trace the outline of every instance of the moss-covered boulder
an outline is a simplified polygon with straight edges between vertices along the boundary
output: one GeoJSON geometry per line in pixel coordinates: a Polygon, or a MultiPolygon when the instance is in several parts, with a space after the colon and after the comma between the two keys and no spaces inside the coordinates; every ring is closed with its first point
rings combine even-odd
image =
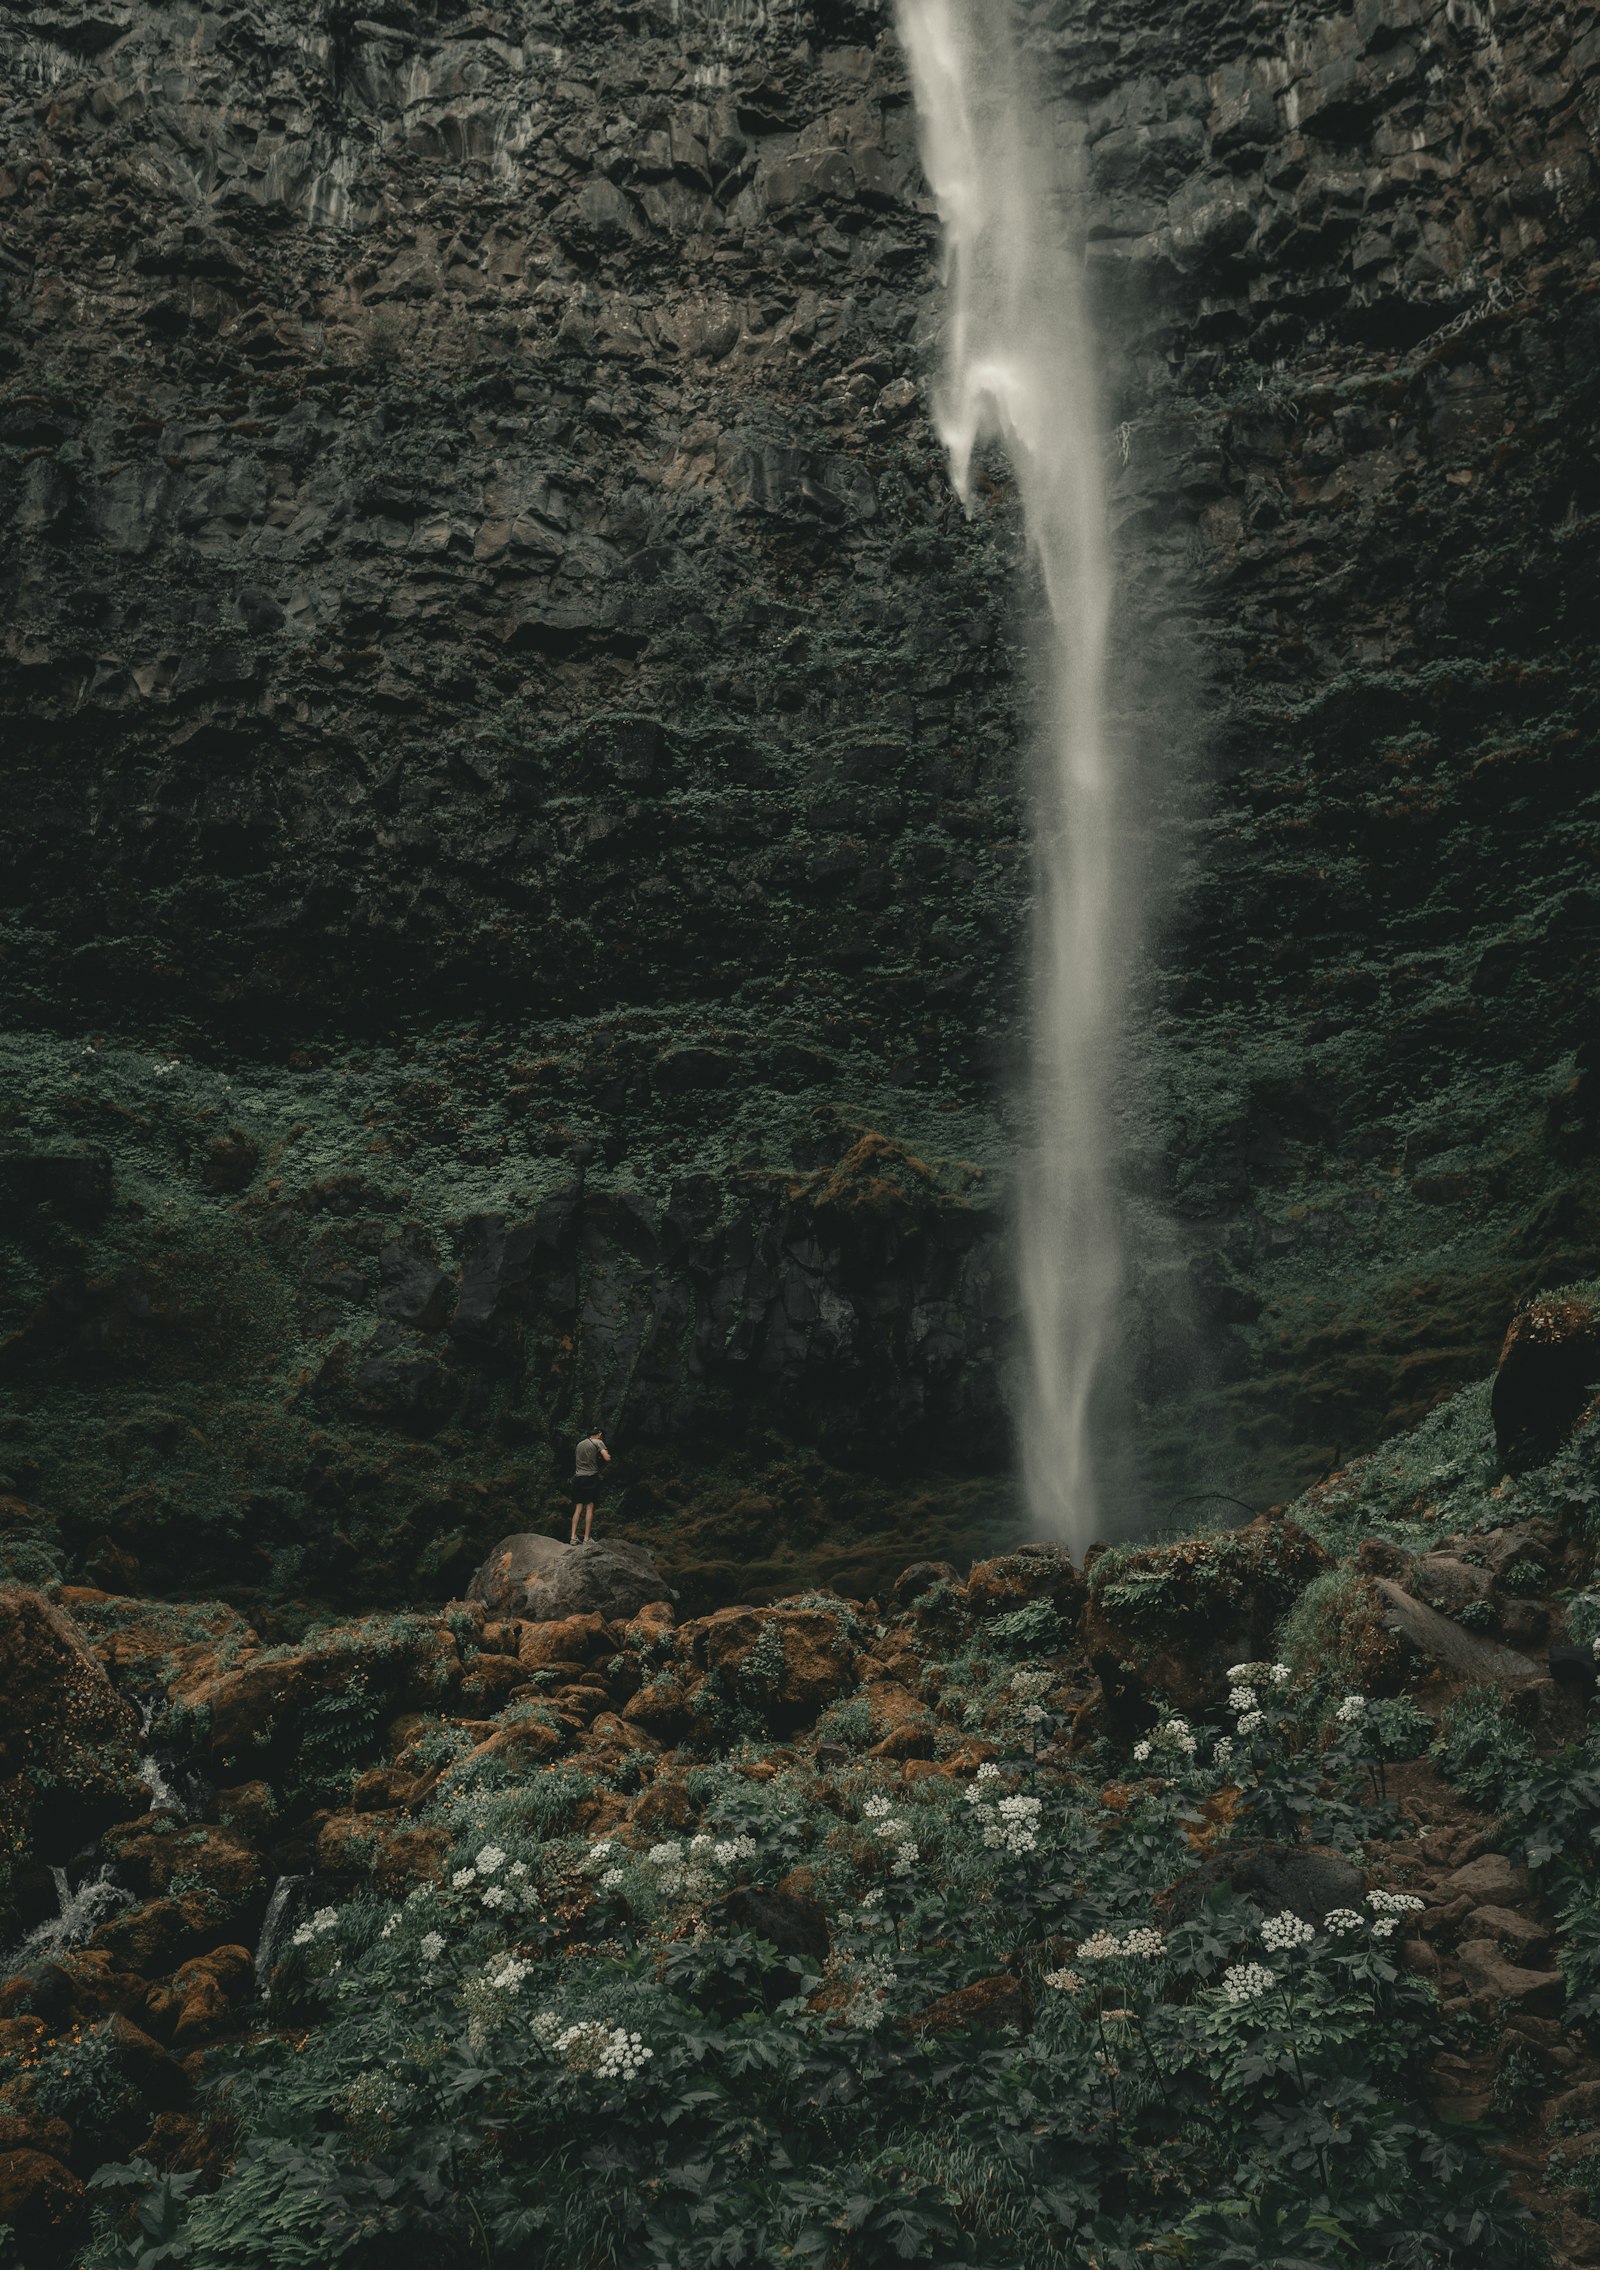
{"type": "Polygon", "coordinates": [[[11,1931],[17,1899],[26,1906],[41,1863],[61,1862],[111,1821],[137,1810],[144,1795],[138,1780],[138,1714],[116,1691],[73,1620],[35,1591],[16,1586],[0,1586],[0,1871],[0,1937],[11,1931]]]}
{"type": "Polygon", "coordinates": [[[1327,1552],[1296,1523],[1262,1518],[1247,1527],[1162,1544],[1115,1547],[1095,1560],[1089,1573],[1084,1643],[1107,1692],[1162,1694],[1184,1709],[1201,1709],[1219,1700],[1232,1662],[1261,1659],[1272,1651],[1278,1624],[1307,1585],[1331,1564],[1327,1552]]]}

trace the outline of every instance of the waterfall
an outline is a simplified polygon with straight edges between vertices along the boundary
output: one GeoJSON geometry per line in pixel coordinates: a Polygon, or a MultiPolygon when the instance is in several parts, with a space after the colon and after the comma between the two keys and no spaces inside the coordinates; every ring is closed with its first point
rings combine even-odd
{"type": "Polygon", "coordinates": [[[306,1879],[302,1874],[279,1875],[275,1881],[265,1914],[254,1957],[254,1971],[257,1989],[263,1999],[269,1999],[272,1973],[287,1927],[290,1907],[306,1879]]]}
{"type": "Polygon", "coordinates": [[[1009,0],[899,0],[898,19],[913,81],[925,168],[945,232],[947,349],[933,412],[962,502],[972,511],[976,450],[997,440],[1008,455],[1044,590],[1048,649],[1042,731],[1031,784],[1034,841],[1030,1069],[1019,1174],[1019,1273],[1028,1355],[1022,1418],[1024,1480],[1035,1529],[1083,1549],[1102,1520],[1091,1440],[1091,1406],[1111,1343],[1122,1267],[1110,1172],[1109,1093],[1132,939],[1131,878],[1123,872],[1117,768],[1103,713],[1111,586],[1097,392],[1085,322],[1081,247],[1074,238],[1067,123],[1046,107],[1041,58],[1025,58],[1009,0]]]}
{"type": "Polygon", "coordinates": [[[57,1914],[38,1923],[0,1962],[0,1975],[7,1975],[36,1961],[56,1957],[79,1946],[118,1908],[132,1904],[132,1894],[115,1884],[109,1865],[99,1864],[88,1871],[74,1890],[66,1867],[52,1866],[49,1871],[57,1900],[57,1914]]]}

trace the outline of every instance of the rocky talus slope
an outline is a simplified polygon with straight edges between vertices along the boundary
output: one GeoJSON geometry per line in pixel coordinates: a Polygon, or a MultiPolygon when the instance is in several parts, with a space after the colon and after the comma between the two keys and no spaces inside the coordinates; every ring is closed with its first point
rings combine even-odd
{"type": "MultiPolygon", "coordinates": [[[[5,1277],[11,1485],[56,1521],[74,1574],[109,1540],[162,1578],[202,1533],[201,1563],[346,1601],[385,1531],[397,1599],[474,1560],[554,1478],[562,1440],[596,1400],[631,1427],[639,1521],[678,1518],[685,1463],[719,1465],[709,1561],[772,1539],[767,1588],[816,1576],[817,1507],[854,1496],[853,1541],[1010,1508],[959,1479],[1004,1465],[1013,1301],[1003,1244],[1026,862],[1020,529],[1001,467],[962,520],[923,408],[937,313],[932,222],[888,11],[868,0],[655,0],[328,9],[11,0],[0,20],[0,522],[4,527],[6,1185],[18,1251],[5,1277]]],[[[1311,22],[1281,7],[1051,5],[1031,9],[1065,136],[1081,142],[1121,561],[1118,724],[1151,806],[1153,941],[1124,1128],[1133,1259],[1129,1358],[1154,1487],[1277,1499],[1485,1365],[1516,1297],[1594,1266],[1592,663],[1594,513],[1592,10],[1392,0],[1311,22]]]]}
{"type": "MultiPolygon", "coordinates": [[[[1598,2262],[1600,1936],[1591,1880],[1600,1783],[1594,1727],[1599,1406],[1573,1407],[1563,1348],[1594,1329],[1594,1294],[1569,1301],[1565,1339],[1536,1314],[1493,1391],[1488,1381],[1272,1520],[1095,1554],[1086,1572],[1044,1546],[973,1564],[915,1563],[875,1602],[821,1593],[679,1618],[664,1574],[642,1550],[497,1548],[465,1599],[425,1614],[365,1617],[270,1646],[223,1604],[173,1605],[82,1586],[0,1593],[5,1691],[26,1697],[2,1756],[8,1936],[29,1933],[0,1992],[0,2213],[37,2265],[72,2259],[96,2164],[137,2158],[182,2180],[174,2200],[231,2199],[229,2169],[264,2165],[249,2135],[252,2060],[337,2037],[341,1966],[432,1921],[434,1962],[455,1933],[494,1930],[482,1953],[548,1998],[589,1974],[687,1979],[725,1943],[733,1970],[682,1992],[735,1996],[733,2023],[867,2028],[878,2079],[934,2042],[1003,2065],[1057,2039],[1053,2007],[1104,1954],[1107,1900],[1158,1949],[1212,1945],[1211,1968],[1174,1993],[1170,2022],[1227,2028],[1274,1974],[1235,1968],[1220,1995],[1217,1948],[1324,1945],[1326,1963],[1369,1910],[1379,1922],[1357,2000],[1328,2007],[1353,2033],[1353,2066],[1328,2099],[1361,2166],[1363,2106],[1415,2028],[1410,2109],[1504,2195],[1460,2260],[1519,2262],[1518,2201],[1561,2264],[1598,2262]],[[925,1975],[912,1954],[956,1807],[1002,1860],[1075,1823],[1029,1899],[970,1878],[961,1930],[935,1904],[925,1975]],[[848,1950],[887,1897],[899,1901],[903,1978],[848,1950]],[[1555,1438],[1513,1478],[1502,1455],[1541,1416],[1555,1438]]],[[[1217,2173],[1186,2165],[1180,2129],[1118,2204],[1147,2236],[1202,2210],[1217,2173]]],[[[495,2029],[469,1963],[433,2062],[465,2022],[479,2073],[495,2029]]],[[[317,2117],[357,2153],[391,2148],[342,2095],[317,2117]]],[[[1262,2126],[1293,2119],[1290,2069],[1267,2061],[1262,2126]]],[[[1153,2139],[1171,2109],[1151,2090],[1138,2117],[1153,2139]]],[[[1123,2150],[1115,2090],[1101,2156],[1123,2150]]]]}

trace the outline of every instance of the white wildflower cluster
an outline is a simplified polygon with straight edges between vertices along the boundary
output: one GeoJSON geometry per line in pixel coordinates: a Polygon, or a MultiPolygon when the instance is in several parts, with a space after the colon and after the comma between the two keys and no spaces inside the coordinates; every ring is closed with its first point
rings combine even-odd
{"type": "Polygon", "coordinates": [[[1354,1725],[1364,1719],[1368,1708],[1367,1698],[1359,1693],[1345,1695],[1335,1714],[1339,1724],[1354,1725]]]}
{"type": "Polygon", "coordinates": [[[1290,1666],[1280,1662],[1250,1661],[1229,1666],[1226,1675],[1231,1683],[1257,1689],[1266,1686],[1281,1687],[1287,1684],[1291,1676],[1290,1666]]]}
{"type": "Polygon", "coordinates": [[[1343,1936],[1365,1927],[1366,1919],[1356,1910],[1348,1908],[1337,1908],[1324,1915],[1323,1929],[1332,1936],[1343,1936]]]}
{"type": "Polygon", "coordinates": [[[1019,1670],[1013,1674],[1009,1683],[1011,1692],[1018,1702],[1031,1703],[1047,1692],[1052,1682],[1053,1674],[1042,1670],[1019,1670]]]}
{"type": "Polygon", "coordinates": [[[446,1942],[442,1934],[436,1931],[429,1931],[420,1942],[420,1950],[425,1960],[435,1962],[445,1950],[446,1942]]]}
{"type": "Polygon", "coordinates": [[[1255,1962],[1232,1965],[1223,1973],[1222,1986],[1230,2003],[1240,2005],[1255,2000],[1272,1989],[1276,1983],[1274,1975],[1266,1966],[1255,1962]]]}
{"type": "Polygon", "coordinates": [[[888,2016],[888,1997],[896,1982],[896,1973],[887,1954],[863,1954],[852,1957],[829,1958],[827,1974],[840,1985],[845,1995],[841,2013],[846,2025],[874,2031],[888,2016]]]}
{"type": "Polygon", "coordinates": [[[500,1994],[513,1994],[519,1992],[524,1980],[534,1971],[534,1964],[505,1950],[490,1961],[485,1974],[488,1984],[500,1994]]]}
{"type": "Polygon", "coordinates": [[[1260,1730],[1265,1725],[1265,1714],[1258,1709],[1242,1714],[1237,1721],[1237,1733],[1241,1736],[1248,1736],[1260,1730]]]}
{"type": "Polygon", "coordinates": [[[1367,1893],[1368,1904],[1376,1911],[1371,1928],[1375,1937],[1386,1938],[1396,1932],[1405,1914],[1420,1911],[1426,1903],[1416,1895],[1378,1889],[1367,1893]]]}
{"type": "Polygon", "coordinates": [[[1249,1685],[1239,1684],[1230,1688],[1227,1700],[1227,1707],[1236,1712],[1247,1712],[1258,1708],[1259,1698],[1256,1689],[1249,1685]]]}
{"type": "Polygon", "coordinates": [[[563,2031],[563,2021],[557,2013],[547,2009],[537,2013],[531,2022],[530,2031],[543,2049],[553,2055],[563,2031]]]}
{"type": "Polygon", "coordinates": [[[1037,1849],[1042,1804],[1038,1798],[1024,1795],[996,1796],[997,1769],[991,1763],[979,1769],[978,1777],[964,1789],[964,1801],[981,1816],[984,1846],[1015,1858],[1037,1849]]]}
{"type": "Polygon", "coordinates": [[[1233,1738],[1226,1736],[1218,1736],[1213,1745],[1213,1761],[1219,1765],[1226,1765],[1233,1757],[1234,1745],[1233,1738]]]}
{"type": "Polygon", "coordinates": [[[292,1936],[292,1944],[297,1947],[304,1947],[312,1944],[335,1929],[338,1923],[338,1911],[331,1907],[325,1907],[315,1912],[311,1918],[297,1927],[292,1936]]]}
{"type": "MultiPolygon", "coordinates": [[[[654,1871],[658,1890],[670,1896],[700,1897],[714,1888],[714,1870],[728,1870],[755,1856],[759,1848],[754,1839],[744,1834],[721,1839],[700,1832],[686,1842],[668,1838],[651,1847],[644,1856],[646,1864],[654,1871]]],[[[590,1862],[604,1861],[618,1848],[609,1842],[590,1848],[590,1862]]],[[[620,1867],[608,1867],[601,1879],[605,1888],[614,1888],[623,1880],[620,1867]]]]}
{"type": "Polygon", "coordinates": [[[397,1910],[385,1920],[381,1930],[380,1936],[386,1940],[394,1936],[400,1926],[402,1919],[401,1915],[397,1910]]]}
{"type": "Polygon", "coordinates": [[[653,2050],[643,2043],[640,2034],[596,2020],[584,2020],[568,2026],[557,2035],[550,2046],[574,2070],[592,2072],[599,2078],[632,2080],[653,2056],[653,2050]]]}
{"type": "Polygon", "coordinates": [[[1086,1963],[1125,1959],[1150,1961],[1162,1959],[1166,1951],[1165,1938],[1159,1930],[1148,1926],[1131,1928],[1122,1938],[1112,1931],[1099,1931],[1081,1943],[1076,1950],[1076,1958],[1086,1963]]]}
{"type": "Polygon", "coordinates": [[[1597,1635],[1591,1643],[1591,1649],[1596,1658],[1600,1660],[1600,1635],[1597,1635]]]}
{"type": "Polygon", "coordinates": [[[1077,1994],[1083,1990],[1084,1981],[1079,1973],[1069,1968],[1063,1967],[1043,1974],[1043,1984],[1052,1990],[1068,1994],[1077,1994]]]}
{"type": "Polygon", "coordinates": [[[1263,1944],[1271,1952],[1289,1951],[1309,1945],[1315,1938],[1314,1927],[1290,1910],[1286,1909],[1263,1924],[1261,1935],[1263,1944]]]}
{"type": "Polygon", "coordinates": [[[1151,1736],[1135,1744],[1132,1755],[1137,1763],[1148,1763],[1160,1753],[1171,1753],[1172,1757],[1163,1756],[1157,1761],[1163,1764],[1178,1763],[1180,1767],[1194,1761],[1198,1746],[1197,1738],[1186,1719],[1174,1715],[1152,1731],[1151,1736]]]}
{"type": "Polygon", "coordinates": [[[1035,1729],[1046,1723],[1049,1715],[1043,1706],[1036,1703],[1029,1703],[1021,1709],[1020,1715],[1025,1724],[1035,1729]]]}
{"type": "Polygon", "coordinates": [[[867,1799],[863,1807],[864,1817],[873,1824],[874,1833],[894,1847],[893,1873],[901,1877],[909,1877],[920,1856],[920,1847],[912,1834],[911,1825],[894,1811],[892,1801],[885,1795],[877,1794],[867,1799]]]}

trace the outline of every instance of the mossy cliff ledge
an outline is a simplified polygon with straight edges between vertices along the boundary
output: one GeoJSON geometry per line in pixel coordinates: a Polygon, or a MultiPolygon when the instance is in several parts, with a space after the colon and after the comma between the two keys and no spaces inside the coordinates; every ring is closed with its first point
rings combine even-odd
{"type": "MultiPolygon", "coordinates": [[[[934,238],[889,11],[867,0],[296,11],[15,4],[4,20],[0,522],[4,527],[6,1186],[26,1210],[7,1296],[25,1410],[4,1451],[22,1496],[47,1499],[75,1555],[106,1535],[158,1566],[180,1500],[272,1554],[377,1564],[374,1497],[396,1508],[397,1597],[512,1530],[598,1395],[647,1442],[753,1463],[794,1578],[818,1460],[848,1472],[879,1535],[1003,1464],[1011,1301],[1002,1243],[1025,874],[1016,499],[999,477],[960,515],[925,411],[934,238]],[[918,1162],[889,1217],[827,1193],[837,1163],[868,1138],[918,1162]]],[[[1485,1367],[1519,1298],[1597,1266],[1592,1042],[1595,414],[1592,11],[1539,0],[1495,28],[1450,0],[1377,0],[1352,18],[1040,0],[1041,69],[1082,125],[1111,484],[1125,574],[1118,704],[1153,807],[1171,922],[1151,952],[1122,1142],[1133,1249],[1126,1376],[1144,1415],[1151,1497],[1207,1483],[1273,1503],[1485,1367]]]]}
{"type": "MultiPolygon", "coordinates": [[[[922,2259],[999,2270],[1097,2260],[1207,2262],[1249,2240],[1251,2262],[1412,2264],[1422,2233],[1480,2270],[1600,2263],[1592,2120],[1600,2089],[1597,1893],[1600,1404],[1586,1405],[1542,1462],[1504,1473],[1485,1380],[1271,1519],[1092,1555],[1087,1574],[1052,1547],[908,1568],[876,1600],[817,1590],[680,1617],[664,1593],[627,1613],[531,1613],[515,1537],[502,1541],[465,1599],[425,1613],[353,1617],[271,1644],[224,1603],[175,1605],[84,1586],[0,1590],[6,1691],[29,1694],[42,1748],[7,1754],[3,1935],[16,1950],[0,1990],[0,2206],[30,2270],[136,2270],[147,2247],[192,2270],[380,2270],[402,2244],[427,2263],[716,2264],[735,2225],[760,2263],[805,2243],[822,2270],[886,2270],[922,2232],[922,2259]],[[1303,2163],[1307,2122],[1341,2136],[1336,2166],[1303,2163]],[[752,2156],[777,2119],[805,2150],[752,2156]],[[997,2149],[1029,2102],[1022,2162],[997,2149]]],[[[605,1549],[529,1540],[544,1585],[605,1549]]],[[[1538,1305],[1583,1309],[1590,1285],[1538,1305]]],[[[648,1555],[616,1558],[642,1586],[648,1555]]]]}

